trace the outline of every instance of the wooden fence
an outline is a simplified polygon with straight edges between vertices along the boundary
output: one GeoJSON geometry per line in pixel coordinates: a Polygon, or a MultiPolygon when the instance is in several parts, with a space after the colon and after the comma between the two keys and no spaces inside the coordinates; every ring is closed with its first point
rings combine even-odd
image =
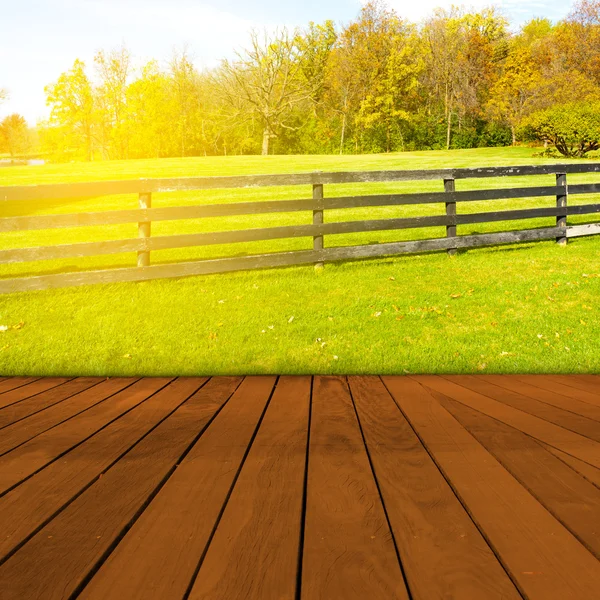
{"type": "Polygon", "coordinates": [[[30,216],[0,217],[0,233],[21,230],[37,230],[131,223],[138,223],[138,238],[0,250],[0,264],[133,252],[137,252],[137,267],[73,272],[7,279],[0,279],[0,293],[5,293],[86,284],[148,280],[244,270],[287,266],[443,250],[453,253],[458,249],[528,241],[554,239],[563,245],[569,237],[600,233],[600,223],[567,227],[567,216],[600,213],[600,204],[568,205],[569,195],[600,193],[600,183],[567,185],[567,174],[600,173],[600,163],[579,164],[431,170],[324,173],[255,176],[128,180],[128,181],[0,187],[0,210],[3,201],[64,199],[134,193],[139,195],[139,209],[85,213],[30,216]],[[267,201],[157,208],[151,208],[152,193],[159,192],[299,185],[311,185],[313,192],[310,199],[267,201]],[[295,212],[312,211],[312,224],[151,237],[151,223],[157,221],[191,219],[224,216],[295,212]],[[149,260],[152,250],[290,238],[313,237],[313,249],[152,265],[149,260]],[[327,223],[323,215],[330,209],[424,204],[443,203],[446,211],[443,215],[327,223]],[[446,238],[336,247],[325,247],[324,235],[429,227],[446,226],[446,238]],[[417,180],[444,180],[444,192],[392,194],[342,197],[325,197],[323,185],[377,182],[404,182],[417,180]],[[462,179],[555,174],[557,183],[551,186],[455,191],[455,180],[462,179]],[[553,207],[466,214],[457,214],[457,203],[473,201],[540,197],[554,197],[557,203],[553,207]],[[556,226],[542,228],[458,236],[457,225],[528,219],[540,217],[556,217],[556,226]]]}

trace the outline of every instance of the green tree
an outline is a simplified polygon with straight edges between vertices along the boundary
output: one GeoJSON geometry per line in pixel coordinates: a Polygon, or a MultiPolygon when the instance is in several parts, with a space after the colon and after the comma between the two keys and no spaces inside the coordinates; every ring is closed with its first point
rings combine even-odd
{"type": "Polygon", "coordinates": [[[592,102],[571,103],[560,105],[534,113],[525,121],[525,126],[529,132],[538,139],[553,144],[560,154],[566,157],[584,157],[589,152],[600,149],[600,102],[592,102]]]}

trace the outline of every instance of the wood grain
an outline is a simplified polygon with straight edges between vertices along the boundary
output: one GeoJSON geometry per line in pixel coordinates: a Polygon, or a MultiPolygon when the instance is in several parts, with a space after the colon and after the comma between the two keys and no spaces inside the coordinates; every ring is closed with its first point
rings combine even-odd
{"type": "Polygon", "coordinates": [[[350,377],[349,382],[363,432],[400,556],[410,591],[412,600],[473,599],[516,599],[521,597],[504,570],[405,418],[378,377],[350,377]]]}
{"type": "Polygon", "coordinates": [[[0,496],[9,489],[52,462],[114,421],[169,383],[169,377],[143,380],[111,398],[111,403],[98,405],[54,428],[37,436],[15,449],[0,457],[0,496]]]}
{"type": "Polygon", "coordinates": [[[563,428],[572,431],[600,443],[600,424],[594,420],[531,398],[516,392],[502,388],[477,376],[465,375],[463,376],[444,376],[448,380],[519,410],[538,417],[563,428]]]}
{"type": "Polygon", "coordinates": [[[369,462],[346,382],[342,378],[328,377],[316,377],[314,381],[309,449],[308,478],[301,590],[303,599],[328,598],[360,599],[365,598],[382,599],[409,598],[377,486],[369,462]]]}
{"type": "Polygon", "coordinates": [[[27,384],[5,392],[0,395],[0,409],[4,409],[26,399],[61,385],[69,381],[73,378],[42,378],[27,384]]]}
{"type": "Polygon", "coordinates": [[[182,404],[126,454],[99,479],[0,567],[0,577],[7,585],[6,600],[42,597],[50,600],[68,597],[78,592],[93,568],[134,521],[137,514],[159,489],[175,466],[201,433],[206,425],[240,383],[242,378],[212,379],[209,389],[203,388],[195,392],[207,379],[191,377],[179,380],[170,387],[171,401],[178,397],[182,404]]]}
{"type": "Polygon", "coordinates": [[[506,469],[598,559],[600,558],[600,490],[577,473],[534,440],[525,434],[462,404],[439,395],[438,400],[506,469]]]}
{"type": "Polygon", "coordinates": [[[115,378],[108,380],[104,380],[97,385],[91,387],[27,418],[22,422],[18,422],[4,428],[0,438],[0,456],[23,443],[101,402],[132,384],[137,380],[133,378],[115,378]]]}
{"type": "Polygon", "coordinates": [[[600,467],[600,444],[587,438],[517,409],[461,386],[441,377],[433,376],[421,376],[419,382],[432,389],[516,428],[539,440],[544,442],[588,463],[593,466],[600,467]]]}
{"type": "Polygon", "coordinates": [[[305,476],[311,377],[281,377],[279,382],[209,547],[189,596],[190,600],[205,598],[241,598],[261,600],[293,600],[296,596],[298,561],[300,550],[303,513],[303,491],[305,476]]]}
{"type": "Polygon", "coordinates": [[[482,375],[481,378],[503,389],[510,390],[523,395],[557,407],[595,420],[600,422],[600,407],[572,398],[570,398],[554,391],[543,389],[526,382],[515,376],[482,375]]]}
{"type": "Polygon", "coordinates": [[[600,489],[600,469],[592,466],[560,450],[542,442],[539,442],[542,446],[561,460],[593,484],[600,489]]]}
{"type": "Polygon", "coordinates": [[[557,600],[577,600],[594,597],[600,588],[600,562],[520,484],[432,395],[420,381],[433,379],[429,377],[414,378],[411,385],[399,377],[383,377],[387,387],[442,471],[449,480],[499,558],[525,597],[534,599],[557,600]]]}
{"type": "Polygon", "coordinates": [[[84,377],[77,378],[26,399],[7,407],[0,412],[0,430],[10,425],[47,409],[71,397],[100,383],[101,379],[96,377],[84,377]]]}
{"type": "MultiPolygon", "coordinates": [[[[181,403],[179,396],[167,385],[171,379],[154,378],[144,380],[110,399],[120,408],[120,413],[112,414],[113,422],[102,422],[97,418],[96,423],[105,427],[81,443],[81,435],[78,445],[0,498],[0,530],[3,534],[0,538],[0,562],[13,552],[19,545],[88,486],[181,403]]],[[[48,436],[48,455],[52,454],[52,445],[58,445],[62,448],[72,446],[77,427],[72,427],[74,420],[52,430],[53,437],[48,436]],[[61,435],[67,439],[61,442],[61,435]]],[[[0,475],[14,481],[15,477],[8,470],[10,464],[0,464],[0,475]]],[[[43,443],[32,459],[43,452],[43,443]]],[[[181,384],[176,381],[172,383],[174,390],[181,384]]]]}
{"type": "Polygon", "coordinates": [[[518,376],[519,379],[541,389],[554,392],[570,398],[591,404],[600,408],[600,390],[590,391],[580,389],[571,385],[567,385],[560,379],[550,375],[546,378],[535,375],[530,375],[526,376],[518,376]]]}
{"type": "Polygon", "coordinates": [[[253,377],[245,380],[191,450],[82,593],[82,598],[121,599],[182,598],[191,582],[216,525],[275,383],[275,377],[253,377]]]}
{"type": "Polygon", "coordinates": [[[21,387],[38,380],[40,378],[34,377],[4,377],[0,382],[0,395],[8,391],[21,387]]]}

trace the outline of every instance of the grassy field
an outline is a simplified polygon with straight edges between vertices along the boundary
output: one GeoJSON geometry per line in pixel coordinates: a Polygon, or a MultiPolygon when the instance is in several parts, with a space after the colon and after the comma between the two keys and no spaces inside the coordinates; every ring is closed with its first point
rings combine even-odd
{"type": "MultiPolygon", "coordinates": [[[[566,248],[547,242],[473,250],[450,257],[443,253],[326,265],[323,270],[304,267],[137,283],[72,288],[0,296],[0,374],[172,375],[253,373],[417,373],[600,372],[600,322],[597,318],[600,294],[600,237],[573,239],[566,248]]],[[[151,160],[2,168],[0,186],[136,178],[297,172],[494,166],[556,162],[535,158],[528,147],[360,156],[242,157],[151,160]]],[[[154,194],[153,207],[310,197],[309,187],[278,188],[154,194]]],[[[153,223],[152,235],[309,223],[309,213],[296,213],[153,223]]],[[[136,225],[0,234],[0,249],[137,236],[136,225]]],[[[137,207],[137,197],[129,195],[46,202],[2,202],[1,216],[67,213],[137,207]]],[[[152,263],[310,248],[310,238],[152,252],[152,263]]],[[[134,265],[134,254],[109,256],[0,266],[0,278],[134,265]]],[[[441,181],[325,186],[325,196],[443,190],[441,181]]],[[[442,204],[326,212],[325,221],[443,214],[442,204]]],[[[326,236],[326,246],[443,237],[443,228],[326,236]]],[[[457,181],[457,190],[553,184],[553,176],[457,181]]],[[[475,202],[459,208],[459,212],[478,212],[554,205],[554,198],[475,202]]],[[[459,234],[478,233],[551,225],[552,218],[529,221],[460,226],[459,234]]],[[[595,175],[569,176],[570,183],[593,182],[595,175]]],[[[571,203],[599,202],[592,196],[571,197],[571,203]]],[[[569,224],[592,222],[594,216],[569,218],[569,224]]]]}

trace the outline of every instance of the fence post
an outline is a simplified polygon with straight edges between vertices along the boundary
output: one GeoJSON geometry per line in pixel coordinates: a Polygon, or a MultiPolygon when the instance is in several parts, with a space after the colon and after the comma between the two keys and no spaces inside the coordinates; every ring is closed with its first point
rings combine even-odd
{"type": "MultiPolygon", "coordinates": [[[[557,187],[564,188],[565,191],[561,190],[557,193],[556,200],[556,205],[558,209],[567,207],[568,194],[567,177],[566,173],[556,173],[556,183],[557,187]]],[[[567,217],[566,214],[563,216],[557,216],[556,221],[556,226],[565,230],[563,235],[557,236],[556,242],[561,245],[567,245],[567,239],[566,231],[567,225],[567,217]]]]}
{"type": "MultiPolygon", "coordinates": [[[[151,233],[151,222],[149,221],[138,222],[138,237],[145,239],[150,237],[151,233]]],[[[150,262],[150,254],[149,250],[144,250],[142,251],[138,251],[137,256],[137,266],[140,267],[149,266],[150,262]]],[[[147,209],[151,207],[151,193],[145,193],[143,192],[139,194],[139,209],[147,209]]]]}
{"type": "MultiPolygon", "coordinates": [[[[313,225],[320,225],[324,223],[323,214],[323,184],[313,184],[313,197],[314,203],[317,208],[313,209],[313,225]]],[[[313,249],[317,251],[323,250],[324,245],[323,242],[323,234],[313,236],[313,249]]],[[[320,261],[315,264],[315,267],[321,268],[324,266],[324,262],[320,261]]]]}
{"type": "MultiPolygon", "coordinates": [[[[451,217],[456,217],[456,202],[445,202],[446,216],[451,217]]],[[[453,224],[446,225],[446,238],[456,237],[457,233],[457,227],[456,229],[455,219],[451,219],[453,224]]],[[[455,178],[450,178],[448,179],[444,179],[444,192],[451,193],[455,191],[455,178]]],[[[448,248],[447,252],[450,256],[456,254],[457,250],[456,248],[448,248]]]]}

